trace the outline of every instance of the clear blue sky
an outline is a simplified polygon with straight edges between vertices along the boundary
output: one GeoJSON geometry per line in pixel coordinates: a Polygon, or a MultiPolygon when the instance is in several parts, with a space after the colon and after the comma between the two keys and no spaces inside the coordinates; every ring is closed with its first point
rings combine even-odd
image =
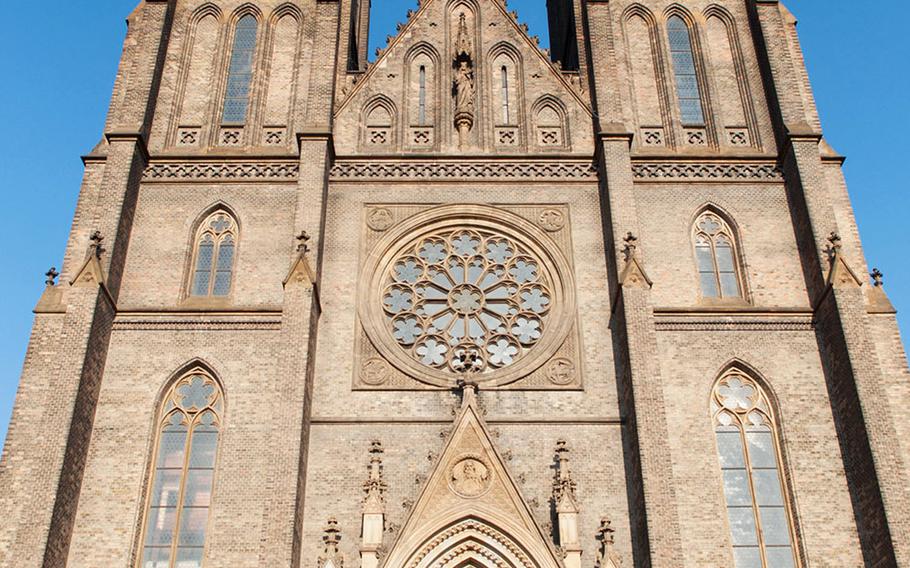
{"type": "MultiPolygon", "coordinates": [[[[43,288],[43,273],[53,264],[59,268],[80,184],[82,168],[79,156],[88,152],[100,138],[125,29],[124,20],[138,0],[95,0],[79,2],[55,2],[52,9],[42,2],[13,2],[4,10],[10,24],[0,36],[0,63],[4,86],[0,91],[0,188],[5,196],[6,239],[0,250],[6,276],[0,280],[0,441],[5,436],[32,322],[32,309],[43,288]]],[[[886,289],[902,316],[905,343],[910,327],[910,265],[907,260],[907,221],[910,216],[910,170],[907,166],[905,139],[910,129],[910,49],[902,16],[906,4],[897,0],[876,0],[872,11],[868,2],[841,0],[790,0],[787,5],[801,19],[799,28],[827,139],[837,150],[848,157],[845,171],[869,262],[886,273],[886,289]]],[[[373,0],[372,54],[378,39],[382,44],[414,2],[373,0]]],[[[545,0],[511,0],[510,5],[546,44],[545,0]]]]}

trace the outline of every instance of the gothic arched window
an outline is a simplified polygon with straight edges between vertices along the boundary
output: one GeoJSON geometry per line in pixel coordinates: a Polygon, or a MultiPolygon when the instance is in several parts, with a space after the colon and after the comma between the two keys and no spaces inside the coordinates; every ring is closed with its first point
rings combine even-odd
{"type": "Polygon", "coordinates": [[[426,124],[426,66],[422,65],[419,68],[419,75],[418,82],[419,80],[418,111],[418,125],[422,126],[426,124]]]}
{"type": "Polygon", "coordinates": [[[163,399],[157,426],[157,436],[152,478],[143,538],[142,568],[166,568],[201,567],[212,493],[216,453],[224,408],[223,393],[217,381],[204,369],[197,367],[186,373],[169,388],[163,399]]]}
{"type": "Polygon", "coordinates": [[[258,28],[258,21],[251,15],[245,15],[237,22],[234,38],[229,69],[222,116],[222,122],[226,124],[244,124],[246,119],[253,73],[253,64],[258,28]]]}
{"type": "Polygon", "coordinates": [[[698,217],[694,227],[694,240],[696,261],[700,279],[701,293],[704,298],[741,298],[743,294],[738,265],[738,257],[734,232],[718,214],[708,211],[698,217]]]}
{"type": "Polygon", "coordinates": [[[197,297],[213,296],[224,297],[230,294],[237,235],[237,225],[232,216],[223,210],[210,214],[200,226],[195,239],[193,268],[190,295],[197,297]]]}
{"type": "Polygon", "coordinates": [[[785,479],[782,473],[779,439],[774,413],[768,397],[759,384],[738,368],[731,368],[716,382],[711,403],[735,561],[736,568],[787,568],[796,566],[793,528],[788,504],[785,479]]]}
{"type": "Polygon", "coordinates": [[[672,64],[675,77],[676,91],[681,120],[684,125],[699,126],[705,123],[701,94],[696,68],[689,27],[681,17],[675,15],[668,18],[668,34],[672,64]]]}

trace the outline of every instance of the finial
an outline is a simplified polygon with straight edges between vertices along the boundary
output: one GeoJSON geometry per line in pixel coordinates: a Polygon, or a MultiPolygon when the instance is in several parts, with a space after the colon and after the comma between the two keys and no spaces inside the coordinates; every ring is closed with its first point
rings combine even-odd
{"type": "Polygon", "coordinates": [[[46,278],[45,283],[48,287],[53,287],[56,283],[56,279],[59,275],[55,267],[51,267],[50,270],[45,273],[46,278]]]}
{"type": "Polygon", "coordinates": [[[297,249],[298,253],[305,255],[309,252],[309,246],[308,244],[311,239],[308,233],[304,230],[295,238],[298,242],[297,249]]]}
{"type": "Polygon", "coordinates": [[[338,525],[337,519],[334,516],[329,518],[326,526],[324,529],[324,534],[322,538],[325,546],[324,553],[326,558],[333,559],[338,556],[338,544],[341,539],[341,531],[338,525]]]}
{"type": "Polygon", "coordinates": [[[879,288],[883,287],[883,274],[878,268],[874,268],[870,275],[873,279],[874,287],[879,288]]]}
{"type": "Polygon", "coordinates": [[[453,355],[453,361],[452,365],[455,371],[465,375],[470,376],[482,370],[485,364],[480,349],[470,346],[458,348],[453,355]]]}
{"type": "Polygon", "coordinates": [[[558,439],[556,443],[555,454],[557,465],[554,477],[553,488],[553,497],[558,509],[578,511],[575,503],[575,497],[576,483],[572,478],[568,464],[570,451],[567,443],[565,439],[558,439]]]}
{"type": "Polygon", "coordinates": [[[597,568],[603,568],[620,567],[621,561],[614,550],[615,538],[615,530],[612,526],[611,520],[607,517],[602,517],[596,535],[599,544],[594,566],[597,568]]]}
{"type": "Polygon", "coordinates": [[[630,261],[635,255],[635,250],[636,252],[638,238],[631,232],[628,232],[624,239],[623,238],[625,244],[622,251],[625,257],[626,262],[630,261]]]}
{"type": "Polygon", "coordinates": [[[95,230],[90,237],[91,243],[89,249],[91,254],[93,254],[96,258],[100,259],[102,254],[106,250],[101,246],[104,239],[102,234],[99,230],[95,230]]]}

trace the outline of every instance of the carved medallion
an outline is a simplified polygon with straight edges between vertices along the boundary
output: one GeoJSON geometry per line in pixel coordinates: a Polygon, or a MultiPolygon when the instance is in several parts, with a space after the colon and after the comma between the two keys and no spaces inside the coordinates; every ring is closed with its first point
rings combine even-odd
{"type": "Polygon", "coordinates": [[[374,358],[366,361],[361,370],[361,380],[366,384],[374,386],[384,384],[389,380],[390,372],[389,365],[382,359],[374,358]]]}
{"type": "Polygon", "coordinates": [[[541,213],[538,219],[539,225],[545,230],[549,232],[555,232],[561,230],[566,224],[565,214],[561,211],[554,209],[547,209],[541,213]]]}
{"type": "Polygon", "coordinates": [[[461,457],[450,470],[450,481],[449,485],[453,492],[460,496],[467,498],[475,498],[484,494],[490,489],[492,482],[492,471],[480,456],[469,455],[461,457]]]}
{"type": "Polygon", "coordinates": [[[367,219],[367,223],[370,228],[377,231],[384,231],[390,228],[394,223],[393,215],[389,209],[385,208],[374,208],[369,211],[367,219]]]}
{"type": "Polygon", "coordinates": [[[557,385],[568,385],[575,381],[575,366],[570,360],[563,358],[559,358],[554,360],[548,365],[546,375],[549,381],[557,385]]]}

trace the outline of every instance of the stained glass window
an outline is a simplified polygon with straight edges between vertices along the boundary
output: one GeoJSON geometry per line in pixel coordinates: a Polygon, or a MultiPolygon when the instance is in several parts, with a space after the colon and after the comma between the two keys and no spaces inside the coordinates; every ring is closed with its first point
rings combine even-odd
{"type": "Polygon", "coordinates": [[[236,236],[236,222],[227,212],[219,211],[209,216],[201,226],[196,239],[195,256],[192,281],[190,289],[190,296],[210,296],[223,297],[229,295],[231,288],[236,236]]]}
{"type": "Polygon", "coordinates": [[[425,366],[462,373],[466,354],[470,356],[475,371],[486,372],[511,365],[526,355],[547,332],[553,296],[547,272],[540,261],[523,244],[512,238],[484,229],[451,229],[423,236],[409,244],[403,254],[391,265],[381,299],[388,329],[400,347],[425,366]]]}
{"type": "Polygon", "coordinates": [[[419,89],[418,112],[418,124],[422,126],[426,124],[426,67],[422,65],[419,68],[419,89]]]}
{"type": "Polygon", "coordinates": [[[712,408],[721,470],[736,568],[792,568],[796,566],[789,509],[785,499],[784,480],[781,472],[777,433],[772,410],[768,398],[759,385],[748,375],[735,368],[727,372],[716,384],[712,399],[712,408]]]}
{"type": "Polygon", "coordinates": [[[677,95],[682,123],[686,125],[700,126],[705,123],[700,90],[692,46],[690,31],[684,20],[678,16],[671,16],[668,21],[668,31],[671,59],[675,78],[677,95]]]}
{"type": "Polygon", "coordinates": [[[152,481],[144,529],[142,568],[201,568],[212,492],[216,453],[223,409],[223,397],[219,384],[203,369],[194,369],[179,380],[170,388],[163,402],[152,481]]]}
{"type": "Polygon", "coordinates": [[[222,122],[226,124],[244,124],[246,120],[253,74],[253,63],[255,51],[258,27],[258,23],[254,16],[246,15],[239,20],[236,27],[228,75],[222,118],[222,122]]]}
{"type": "Polygon", "coordinates": [[[507,125],[510,124],[510,110],[508,69],[506,66],[502,66],[500,70],[501,82],[502,112],[503,120],[503,124],[507,125]]]}
{"type": "Polygon", "coordinates": [[[733,231],[721,217],[711,212],[705,212],[696,221],[694,231],[695,254],[701,289],[703,298],[742,298],[742,288],[739,275],[736,247],[733,231]]]}

